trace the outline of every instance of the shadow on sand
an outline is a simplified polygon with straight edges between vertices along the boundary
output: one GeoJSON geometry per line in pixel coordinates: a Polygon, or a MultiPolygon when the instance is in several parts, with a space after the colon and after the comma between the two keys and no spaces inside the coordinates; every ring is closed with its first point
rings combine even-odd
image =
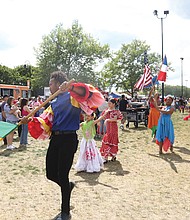
{"type": "MultiPolygon", "coordinates": [[[[190,161],[188,160],[183,159],[178,153],[174,152],[172,153],[165,153],[160,155],[150,154],[148,155],[155,157],[160,158],[169,163],[170,167],[177,173],[178,173],[177,168],[175,165],[175,163],[190,163],[190,161]]],[[[174,150],[178,149],[177,150],[178,152],[190,155],[190,151],[187,149],[183,147],[174,147],[174,150]]]]}
{"type": "Polygon", "coordinates": [[[8,157],[12,154],[14,154],[18,152],[25,151],[26,149],[26,147],[22,147],[16,148],[12,150],[8,150],[7,151],[6,146],[1,146],[0,149],[2,149],[0,152],[0,156],[3,156],[8,157]]]}
{"type": "Polygon", "coordinates": [[[119,189],[110,185],[99,182],[99,176],[104,172],[110,172],[111,175],[122,176],[123,176],[130,173],[129,171],[124,171],[120,162],[118,161],[116,161],[112,162],[110,161],[104,165],[104,169],[97,173],[78,172],[74,175],[82,177],[85,180],[76,181],[76,183],[79,182],[86,182],[91,186],[99,184],[110,188],[116,190],[118,190],[119,189]]]}

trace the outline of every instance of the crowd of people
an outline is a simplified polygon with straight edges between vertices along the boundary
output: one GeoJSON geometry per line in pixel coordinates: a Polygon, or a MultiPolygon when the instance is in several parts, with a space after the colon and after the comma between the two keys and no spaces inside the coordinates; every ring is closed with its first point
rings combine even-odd
{"type": "MultiPolygon", "coordinates": [[[[29,99],[20,97],[16,99],[12,96],[4,95],[0,103],[0,109],[1,115],[0,120],[13,124],[18,124],[23,117],[28,115],[29,114],[42,103],[42,99],[40,96],[36,98],[31,98],[29,99]]],[[[26,148],[28,144],[28,125],[26,124],[21,124],[18,128],[18,135],[20,143],[19,147],[21,147],[26,148]]],[[[5,146],[6,145],[6,150],[12,150],[16,148],[13,144],[13,140],[14,134],[17,132],[13,131],[7,135],[3,140],[5,146]]],[[[39,112],[35,113],[35,116],[39,116],[41,110],[42,111],[43,111],[43,107],[39,112]]]]}
{"type": "MultiPolygon", "coordinates": [[[[73,83],[69,84],[66,74],[60,71],[56,71],[51,74],[49,84],[51,93],[54,94],[61,89],[60,93],[47,105],[42,108],[29,118],[25,118],[28,114],[32,113],[34,109],[39,107],[43,102],[40,96],[33,99],[21,98],[17,100],[10,96],[4,95],[1,102],[1,119],[2,121],[14,124],[21,122],[18,128],[18,134],[20,143],[19,147],[27,148],[28,142],[28,134],[29,130],[32,137],[41,139],[50,138],[49,146],[46,157],[46,175],[48,179],[58,184],[61,190],[61,212],[53,219],[62,220],[66,220],[71,219],[70,208],[70,201],[71,193],[76,184],[69,180],[69,172],[73,163],[74,156],[77,150],[78,144],[80,142],[79,156],[75,165],[76,172],[82,171],[91,173],[100,171],[108,161],[112,162],[116,161],[119,148],[119,129],[124,130],[127,119],[127,109],[132,107],[131,102],[139,100],[128,100],[124,94],[120,99],[109,98],[108,96],[104,96],[96,89],[89,85],[81,83],[73,83]],[[102,140],[100,150],[97,146],[96,137],[102,140]],[[82,139],[78,140],[77,130],[81,129],[82,135],[82,139]]],[[[148,98],[144,100],[143,107],[149,108],[148,123],[148,127],[152,132],[153,141],[159,146],[159,154],[162,154],[169,149],[173,152],[174,137],[174,129],[171,116],[177,108],[183,114],[186,108],[189,112],[190,100],[185,103],[182,98],[178,100],[168,95],[165,99],[165,106],[161,106],[160,98],[158,92],[153,95],[151,91],[148,98]]],[[[16,147],[13,144],[13,138],[15,131],[11,131],[3,140],[7,150],[12,150],[16,147]]]]}
{"type": "MultiPolygon", "coordinates": [[[[119,141],[118,136],[117,120],[121,120],[120,127],[121,130],[124,130],[125,124],[128,120],[128,114],[127,109],[131,107],[131,103],[139,99],[127,99],[124,94],[119,98],[110,98],[107,93],[104,97],[104,100],[101,105],[94,109],[93,115],[90,120],[83,110],[80,114],[80,126],[83,133],[83,141],[81,139],[81,143],[87,138],[84,132],[89,132],[91,135],[92,143],[89,145],[96,146],[95,139],[99,139],[102,140],[102,147],[100,148],[100,152],[96,152],[97,155],[100,153],[102,161],[99,159],[99,168],[90,169],[88,168],[89,164],[87,162],[83,169],[76,166],[76,170],[79,171],[95,172],[102,167],[102,162],[107,163],[108,161],[108,157],[111,156],[111,161],[115,160],[118,149],[118,145],[119,141]],[[85,125],[87,125],[89,121],[94,122],[90,125],[93,127],[93,132],[89,130],[89,127],[85,125]],[[109,112],[105,116],[104,114],[109,109],[109,112]],[[88,131],[83,132],[87,129],[88,131]],[[110,107],[112,104],[112,108],[110,107]]],[[[4,95],[0,101],[0,120],[14,124],[18,123],[21,119],[29,114],[36,108],[42,104],[44,100],[40,96],[28,99],[20,97],[16,100],[12,96],[4,95]]],[[[151,129],[152,141],[156,143],[157,137],[158,122],[161,117],[161,113],[164,114],[161,110],[161,100],[158,93],[152,94],[153,91],[151,90],[146,100],[143,100],[143,107],[147,107],[149,111],[148,120],[148,128],[151,129]]],[[[172,115],[173,111],[178,111],[183,114],[186,111],[190,113],[190,99],[185,100],[181,97],[177,98],[171,96],[172,100],[171,107],[172,105],[172,111],[169,111],[172,115]]],[[[18,135],[20,143],[19,147],[23,147],[26,148],[28,144],[28,124],[21,124],[18,128],[18,135]]],[[[7,150],[12,150],[16,147],[13,144],[13,137],[15,132],[16,131],[12,132],[3,139],[4,144],[7,150]]],[[[89,150],[91,151],[90,156],[95,155],[91,153],[96,151],[95,148],[91,149],[89,147],[84,151],[84,147],[80,146],[86,154],[89,155],[89,150]]],[[[34,117],[38,117],[42,114],[44,109],[50,105],[46,105],[46,106],[42,108],[33,115],[34,117]]],[[[184,120],[188,120],[190,118],[189,115],[184,118],[184,120]]],[[[130,123],[126,123],[126,127],[128,127],[130,123]]]]}

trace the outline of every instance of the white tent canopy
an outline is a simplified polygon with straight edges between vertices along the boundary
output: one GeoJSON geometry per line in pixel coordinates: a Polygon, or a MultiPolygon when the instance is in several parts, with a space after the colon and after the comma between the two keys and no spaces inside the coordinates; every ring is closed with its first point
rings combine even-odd
{"type": "Polygon", "coordinates": [[[125,93],[111,92],[109,95],[109,97],[115,98],[119,98],[123,95],[126,95],[124,96],[128,99],[131,99],[132,97],[125,93]]]}

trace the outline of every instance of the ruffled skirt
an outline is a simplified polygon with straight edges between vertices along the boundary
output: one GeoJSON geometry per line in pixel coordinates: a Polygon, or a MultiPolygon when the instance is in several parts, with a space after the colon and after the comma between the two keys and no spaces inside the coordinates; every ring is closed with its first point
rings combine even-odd
{"type": "Polygon", "coordinates": [[[163,142],[163,150],[167,152],[169,148],[173,145],[175,136],[174,135],[174,129],[172,121],[170,117],[165,115],[161,115],[163,116],[159,118],[158,125],[156,136],[156,143],[159,145],[160,142],[163,142]]]}
{"type": "Polygon", "coordinates": [[[98,147],[97,149],[96,143],[94,139],[86,140],[84,137],[81,141],[80,147],[80,151],[79,155],[75,168],[77,172],[84,171],[92,173],[95,172],[100,172],[101,168],[103,168],[103,160],[100,153],[98,147]]]}
{"type": "Polygon", "coordinates": [[[102,145],[100,149],[101,154],[104,159],[106,159],[109,157],[107,156],[115,157],[117,155],[118,149],[118,145],[119,141],[118,136],[118,127],[116,122],[109,122],[111,123],[107,123],[106,128],[106,133],[103,138],[102,141],[102,145]]]}

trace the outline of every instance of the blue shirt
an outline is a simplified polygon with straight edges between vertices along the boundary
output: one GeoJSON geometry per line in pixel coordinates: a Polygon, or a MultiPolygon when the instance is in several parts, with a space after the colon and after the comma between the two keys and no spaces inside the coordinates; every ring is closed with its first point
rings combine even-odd
{"type": "Polygon", "coordinates": [[[53,111],[54,115],[53,122],[52,131],[75,131],[79,129],[80,123],[80,115],[81,109],[78,107],[73,106],[71,102],[71,97],[69,92],[65,92],[58,95],[55,99],[51,101],[51,107],[53,111]]]}

